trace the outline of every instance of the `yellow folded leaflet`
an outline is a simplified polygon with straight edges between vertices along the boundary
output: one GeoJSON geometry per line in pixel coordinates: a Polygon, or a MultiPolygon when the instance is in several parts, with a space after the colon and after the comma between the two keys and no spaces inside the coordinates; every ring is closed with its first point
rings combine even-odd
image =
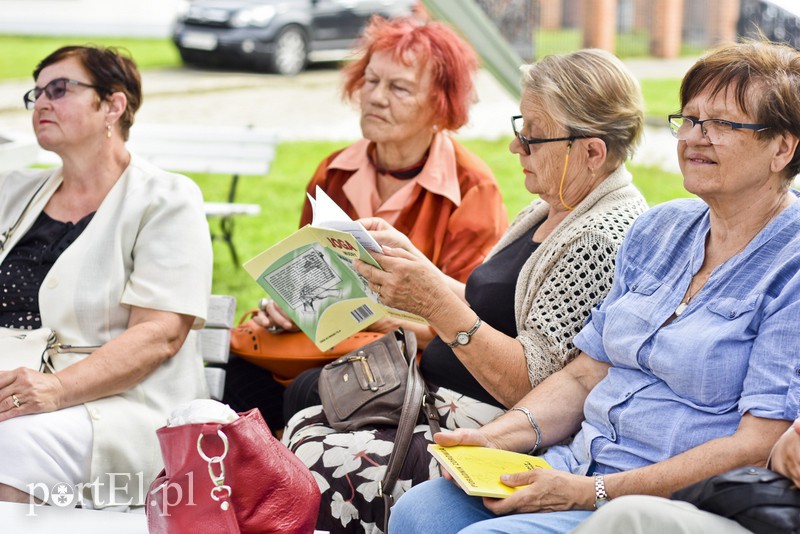
{"type": "Polygon", "coordinates": [[[525,486],[515,487],[508,487],[499,480],[501,475],[528,471],[534,469],[551,469],[552,467],[542,458],[521,453],[491,448],[470,446],[462,446],[444,447],[439,445],[431,444],[427,448],[431,454],[468,495],[498,498],[505,498],[525,486]]]}

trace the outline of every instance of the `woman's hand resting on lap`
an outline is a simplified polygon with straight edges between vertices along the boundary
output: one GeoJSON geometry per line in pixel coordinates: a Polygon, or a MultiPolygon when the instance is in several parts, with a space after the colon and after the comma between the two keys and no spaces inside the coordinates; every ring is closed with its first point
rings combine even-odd
{"type": "Polygon", "coordinates": [[[63,386],[56,374],[46,374],[26,368],[19,368],[11,371],[0,371],[0,422],[18,416],[55,411],[61,408],[61,400],[63,392],[63,386]],[[18,399],[19,407],[15,407],[13,394],[18,399]]]}
{"type": "MultiPolygon", "coordinates": [[[[529,471],[505,474],[501,478],[502,483],[512,487],[526,486],[505,499],[483,498],[484,505],[495,514],[501,515],[575,509],[592,509],[594,505],[595,491],[592,477],[574,475],[570,473],[553,469],[535,469],[529,471]]],[[[442,446],[454,446],[458,445],[477,446],[502,449],[501,444],[494,443],[478,429],[459,429],[453,432],[437,432],[433,437],[435,443],[442,446]]],[[[453,479],[443,469],[442,474],[448,481],[453,479]]]]}

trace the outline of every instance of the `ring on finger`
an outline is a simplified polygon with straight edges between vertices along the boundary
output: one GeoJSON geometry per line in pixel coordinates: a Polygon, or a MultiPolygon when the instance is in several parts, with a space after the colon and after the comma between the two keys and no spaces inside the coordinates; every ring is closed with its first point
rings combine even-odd
{"type": "Polygon", "coordinates": [[[16,394],[12,394],[11,396],[12,402],[15,407],[16,408],[20,408],[21,404],[20,400],[19,399],[16,394]]]}
{"type": "Polygon", "coordinates": [[[275,334],[279,333],[283,331],[283,328],[277,325],[272,325],[267,328],[267,329],[270,333],[275,334]]]}

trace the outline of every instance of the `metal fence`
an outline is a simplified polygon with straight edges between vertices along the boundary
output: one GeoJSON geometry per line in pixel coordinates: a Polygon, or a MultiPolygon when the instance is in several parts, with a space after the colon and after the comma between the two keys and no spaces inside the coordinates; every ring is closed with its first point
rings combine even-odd
{"type": "MultiPolygon", "coordinates": [[[[720,42],[742,36],[755,37],[759,31],[771,40],[786,42],[800,50],[800,2],[792,0],[778,2],[766,0],[740,0],[738,14],[734,3],[717,0],[685,0],[683,4],[681,27],[682,54],[698,54],[720,42]],[[797,9],[784,6],[797,5],[797,9]]],[[[544,0],[474,0],[494,23],[515,51],[526,61],[551,53],[565,52],[580,49],[584,44],[583,37],[585,0],[562,0],[555,2],[544,0]]],[[[616,5],[615,36],[615,53],[622,57],[646,56],[652,54],[652,41],[654,32],[663,22],[655,12],[655,3],[648,0],[618,0],[616,5]]]]}

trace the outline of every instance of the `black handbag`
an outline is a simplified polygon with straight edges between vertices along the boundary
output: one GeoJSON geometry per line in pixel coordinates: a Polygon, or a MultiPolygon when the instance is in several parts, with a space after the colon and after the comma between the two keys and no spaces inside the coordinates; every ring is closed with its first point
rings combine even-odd
{"type": "Polygon", "coordinates": [[[384,532],[387,532],[393,490],[406,457],[413,435],[413,430],[422,413],[430,425],[432,434],[440,431],[438,415],[433,396],[429,391],[420,373],[416,357],[417,347],[415,333],[400,328],[326,365],[321,372],[319,380],[319,391],[324,413],[332,428],[338,431],[349,431],[368,426],[386,425],[397,426],[396,438],[385,475],[379,487],[379,496],[383,497],[385,513],[384,532]]]}
{"type": "Polygon", "coordinates": [[[800,533],[800,492],[790,479],[765,468],[755,467],[742,467],[704,480],[677,491],[672,495],[673,499],[689,502],[701,509],[730,519],[757,534],[765,534],[800,533]]]}

